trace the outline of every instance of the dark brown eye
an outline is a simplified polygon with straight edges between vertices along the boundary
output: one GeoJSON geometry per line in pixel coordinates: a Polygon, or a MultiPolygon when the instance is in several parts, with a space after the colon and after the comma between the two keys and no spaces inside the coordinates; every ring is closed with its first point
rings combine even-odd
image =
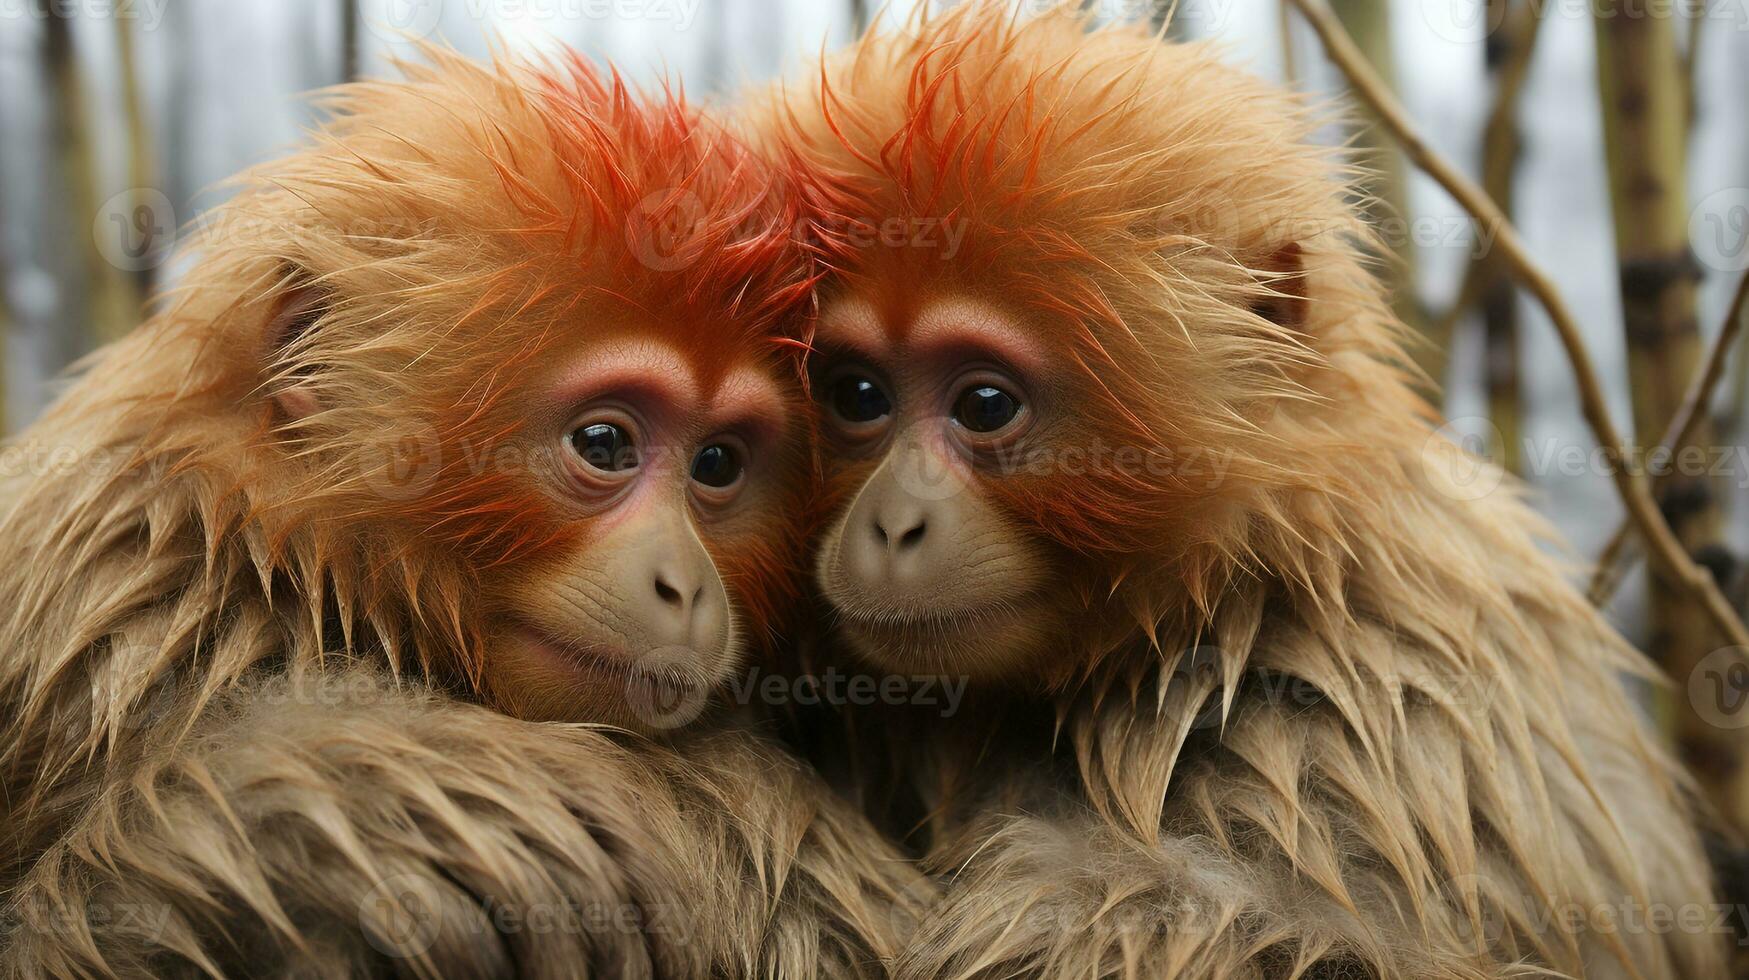
{"type": "Polygon", "coordinates": [[[630,435],[623,427],[610,423],[593,423],[574,429],[570,435],[571,448],[585,463],[595,469],[611,473],[635,469],[639,463],[637,452],[630,435]]]}
{"type": "Polygon", "coordinates": [[[739,480],[744,470],[744,462],[740,454],[734,447],[723,444],[712,444],[701,449],[694,459],[690,478],[704,486],[717,489],[729,487],[739,480]]]}
{"type": "Polygon", "coordinates": [[[833,384],[829,393],[830,402],[834,412],[845,421],[858,424],[872,422],[891,414],[892,408],[889,398],[882,388],[870,378],[858,375],[849,375],[841,378],[833,384]]]}
{"type": "Polygon", "coordinates": [[[1021,402],[1008,392],[990,385],[976,385],[963,392],[955,404],[954,419],[968,430],[979,433],[988,433],[1002,429],[1015,419],[1021,411],[1021,402]]]}

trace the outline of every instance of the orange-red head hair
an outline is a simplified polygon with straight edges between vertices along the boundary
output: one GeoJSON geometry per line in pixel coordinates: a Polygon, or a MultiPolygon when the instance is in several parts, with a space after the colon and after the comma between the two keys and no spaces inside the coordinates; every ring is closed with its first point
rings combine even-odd
{"type": "Polygon", "coordinates": [[[1205,602],[1236,569],[1270,562],[1301,575],[1310,556],[1294,524],[1323,518],[1282,511],[1294,489],[1342,492],[1349,474],[1329,461],[1354,430],[1331,431],[1319,407],[1369,391],[1391,427],[1418,426],[1418,408],[1401,383],[1396,328],[1361,258],[1374,239],[1345,197],[1348,173],[1338,156],[1310,139],[1321,121],[1289,94],[1223,64],[1209,45],[1164,45],[1137,26],[1092,30],[1072,3],[1025,21],[994,3],[973,2],[869,37],[823,63],[816,84],[773,97],[759,126],[802,175],[818,250],[832,276],[823,295],[853,294],[877,304],[889,329],[903,333],[911,310],[937,296],[958,294],[984,300],[1034,332],[1074,393],[1082,446],[1110,449],[1114,464],[1081,472],[1016,473],[989,486],[1011,511],[1075,552],[1098,556],[1102,567],[1178,565],[1177,583],[1205,602]],[[1145,454],[1141,466],[1120,462],[1130,448],[1145,454]]]}
{"type": "MultiPolygon", "coordinates": [[[[332,115],[303,150],[239,179],[240,191],[196,229],[197,262],[141,329],[105,351],[24,438],[72,450],[83,463],[9,481],[14,507],[0,541],[18,551],[14,574],[0,578],[12,648],[38,652],[0,672],[0,694],[22,714],[57,711],[57,697],[102,674],[117,690],[93,708],[95,741],[143,695],[198,654],[210,691],[268,657],[300,661],[342,648],[477,674],[479,578],[484,572],[587,545],[589,525],[552,508],[518,438],[545,409],[529,393],[551,391],[554,371],[609,338],[646,339],[681,352],[703,386],[749,363],[786,382],[796,378],[810,300],[810,262],[793,242],[794,202],[778,173],[675,93],[644,97],[578,58],[483,65],[428,46],[429,65],[404,65],[405,81],[349,84],[327,97],[332,115]],[[20,564],[57,569],[56,580],[90,582],[110,599],[94,603],[27,577],[20,564]],[[137,619],[169,602],[160,624],[142,632],[137,619]],[[310,411],[282,412],[290,396],[310,411]]],[[[719,558],[751,637],[761,637],[798,564],[799,546],[776,505],[768,525],[727,532],[719,558]]],[[[793,438],[782,465],[805,471],[805,447],[793,438]]]]}

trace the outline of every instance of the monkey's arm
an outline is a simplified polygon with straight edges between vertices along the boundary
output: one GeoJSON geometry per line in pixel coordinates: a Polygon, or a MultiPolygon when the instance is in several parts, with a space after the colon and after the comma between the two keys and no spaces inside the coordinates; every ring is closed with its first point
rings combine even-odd
{"type": "Polygon", "coordinates": [[[909,923],[915,872],[802,768],[754,738],[729,732],[695,751],[624,745],[591,729],[525,724],[480,708],[391,687],[366,675],[341,703],[285,678],[221,699],[180,747],[113,782],[8,900],[4,975],[173,975],[207,970],[220,975],[645,976],[876,974],[909,923]]]}
{"type": "MultiPolygon", "coordinates": [[[[901,961],[900,976],[915,978],[1078,974],[1135,978],[1370,977],[1495,978],[1547,974],[1619,977],[1634,975],[1621,961],[1632,956],[1648,977],[1708,976],[1724,933],[1660,946],[1664,938],[1626,918],[1648,901],[1670,909],[1705,901],[1681,886],[1695,874],[1683,866],[1687,818],[1646,774],[1631,724],[1589,733],[1589,791],[1571,761],[1533,739],[1527,752],[1481,751],[1453,719],[1482,698],[1410,699],[1395,718],[1401,729],[1389,742],[1395,764],[1383,767],[1367,757],[1329,698],[1251,692],[1193,736],[1150,814],[1138,795],[1124,813],[1096,813],[1081,794],[1047,778],[1005,781],[977,806],[978,817],[939,838],[929,864],[952,875],[943,906],[928,917],[901,961]],[[1523,864],[1493,841],[1512,818],[1560,830],[1536,837],[1559,878],[1523,864]],[[1569,924],[1572,910],[1620,909],[1621,923],[1592,929],[1569,924]],[[1639,852],[1625,866],[1609,847],[1619,834],[1639,852]],[[1635,885],[1636,867],[1653,868],[1648,885],[1635,885]]],[[[1129,711],[1092,761],[1099,769],[1132,773],[1155,769],[1146,753],[1126,754],[1117,741],[1169,745],[1146,712],[1129,711]]],[[[1571,685],[1575,701],[1609,689],[1601,683],[1571,685]]]]}
{"type": "MultiPolygon", "coordinates": [[[[1089,762],[1096,771],[1161,774],[1151,812],[1142,792],[1099,813],[1074,774],[1041,770],[991,780],[936,830],[928,865],[949,877],[942,905],[927,918],[899,963],[905,978],[1081,975],[1125,978],[1396,977],[1478,978],[1516,975],[1518,955],[1494,958],[1469,921],[1448,904],[1433,876],[1404,875],[1405,856],[1385,853],[1391,838],[1370,822],[1400,787],[1387,781],[1365,786],[1335,712],[1271,697],[1241,700],[1224,723],[1216,715],[1193,736],[1194,746],[1177,753],[1183,705],[1156,716],[1126,706],[1089,762]],[[1161,746],[1177,765],[1159,767],[1161,746]]],[[[1505,924],[1511,937],[1519,910],[1496,909],[1482,927],[1505,924]]],[[[1437,731],[1420,730],[1423,741],[1437,741],[1437,731]]]]}
{"type": "Polygon", "coordinates": [[[943,900],[919,928],[894,972],[905,979],[1080,976],[1161,980],[1244,980],[1287,976],[1332,980],[1410,976],[1463,980],[1510,976],[1421,946],[1400,930],[1363,921],[1279,857],[1247,861],[1203,834],[1165,834],[1151,843],[1117,828],[1090,810],[1019,816],[1011,810],[968,828],[951,849],[934,854],[930,865],[951,875],[943,900]]]}

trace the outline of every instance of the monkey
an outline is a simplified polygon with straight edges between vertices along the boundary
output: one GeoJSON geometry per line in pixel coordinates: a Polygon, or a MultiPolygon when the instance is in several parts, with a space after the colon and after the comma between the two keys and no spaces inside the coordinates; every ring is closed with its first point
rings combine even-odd
{"type": "Polygon", "coordinates": [[[1352,167],[1313,138],[1325,113],[1223,62],[1209,45],[1168,43],[1135,26],[1092,27],[1073,4],[1023,18],[992,3],[970,3],[870,35],[748,106],[740,124],[773,158],[792,161],[825,268],[810,370],[821,413],[828,486],[814,569],[830,626],[796,669],[848,657],[875,670],[969,677],[965,706],[952,717],[864,707],[843,712],[843,738],[804,721],[795,736],[946,883],[896,969],[902,977],[1682,977],[1722,976],[1726,929],[1705,919],[1712,895],[1689,784],[1637,714],[1623,681],[1656,673],[1571,586],[1543,545],[1553,538],[1513,484],[1444,437],[1414,388],[1405,335],[1368,263],[1380,242],[1354,205],[1352,167]],[[887,229],[958,226],[933,241],[887,229]]]}
{"type": "Polygon", "coordinates": [[[21,459],[0,488],[0,632],[0,975],[879,976],[926,889],[917,870],[789,752],[710,701],[726,675],[770,645],[797,593],[802,542],[785,517],[810,486],[809,421],[800,374],[813,265],[792,234],[798,205],[783,176],[681,96],[647,97],[575,55],[481,64],[432,46],[402,79],[342,86],[308,146],[247,176],[198,233],[195,265],[134,333],[95,354],[58,400],[11,443],[21,459]]]}

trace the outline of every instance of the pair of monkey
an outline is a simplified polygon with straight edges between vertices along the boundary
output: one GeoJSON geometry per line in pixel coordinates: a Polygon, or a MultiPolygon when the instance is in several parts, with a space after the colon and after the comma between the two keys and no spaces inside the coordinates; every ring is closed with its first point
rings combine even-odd
{"type": "Polygon", "coordinates": [[[1257,977],[1717,977],[1726,952],[1686,783],[1634,714],[1621,675],[1650,672],[1537,549],[1545,530],[1509,491],[1477,496],[1408,386],[1397,326],[1364,262],[1374,240],[1345,197],[1346,173],[1295,99],[1222,65],[1210,50],[1087,25],[1068,7],[1022,21],[979,2],[867,38],[719,122],[674,99],[644,100],[582,62],[482,67],[438,51],[402,82],[347,86],[312,147],[253,176],[211,224],[205,257],[140,330],[97,356],[61,400],[18,438],[0,532],[0,803],[5,975],[783,975],[1257,977]],[[894,705],[765,719],[664,712],[706,700],[749,655],[799,670],[839,667],[967,676],[972,690],[953,716],[894,705]],[[827,611],[815,633],[799,617],[808,568],[827,611]]]}

